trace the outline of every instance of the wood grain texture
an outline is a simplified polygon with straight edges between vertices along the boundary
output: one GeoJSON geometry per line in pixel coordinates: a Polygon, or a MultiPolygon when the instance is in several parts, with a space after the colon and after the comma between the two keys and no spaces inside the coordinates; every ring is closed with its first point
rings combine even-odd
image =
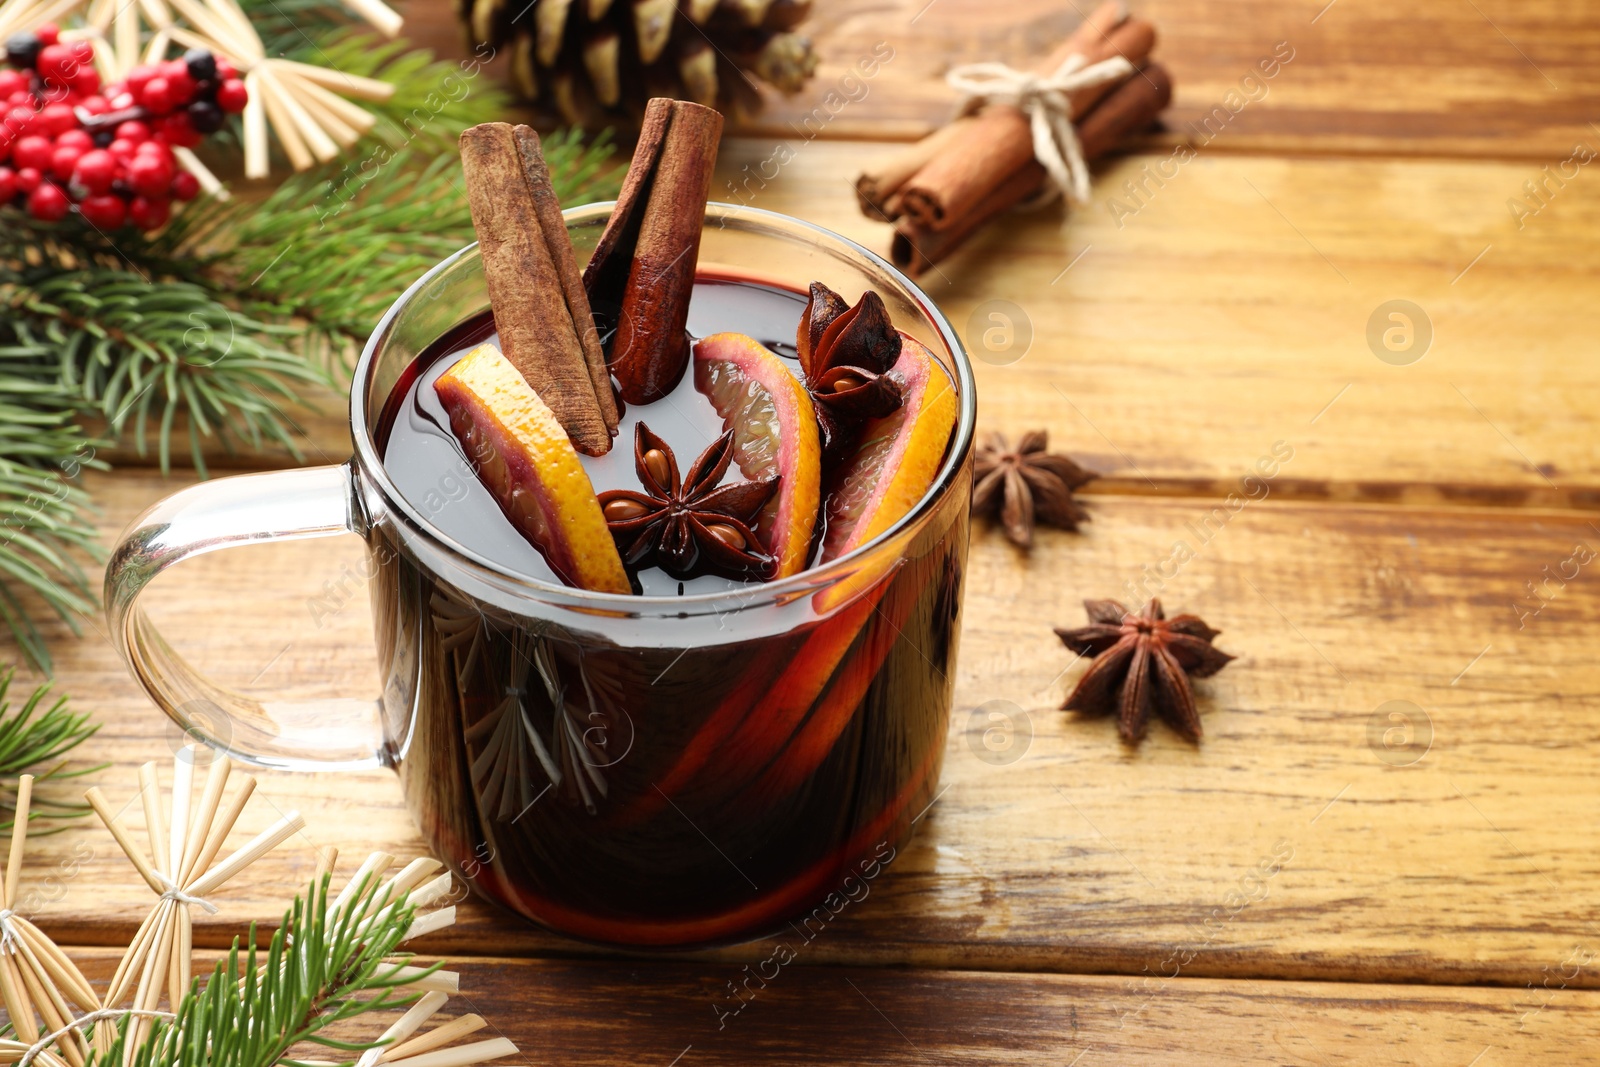
{"type": "MultiPolygon", "coordinates": [[[[1600,870],[1591,813],[1600,803],[1593,710],[1600,698],[1591,639],[1600,604],[1591,561],[1520,623],[1513,602],[1583,543],[1600,549],[1600,530],[1573,514],[1255,502],[1230,515],[1220,503],[1097,496],[1084,534],[1045,533],[1032,557],[1022,557],[990,529],[973,546],[944,792],[888,875],[807,944],[806,962],[1116,973],[1233,976],[1535,986],[1576,953],[1600,954],[1600,934],[1590,922],[1600,870]],[[1197,551],[1159,589],[1170,609],[1195,611],[1224,632],[1217,644],[1240,660],[1199,688],[1206,740],[1195,749],[1158,726],[1140,750],[1123,749],[1109,720],[1081,721],[1055,710],[1079,672],[1048,626],[1081,624],[1081,597],[1119,595],[1149,567],[1161,569],[1179,539],[1197,551]],[[1377,711],[1392,700],[1411,704],[1412,731],[1377,711]],[[1427,721],[1432,745],[1420,753],[1403,747],[1427,721]]],[[[157,579],[152,606],[168,637],[203,669],[254,692],[307,698],[360,695],[376,687],[358,544],[353,538],[213,553],[157,579]],[[313,619],[307,596],[344,586],[345,606],[313,619]]],[[[389,774],[268,776],[240,833],[253,832],[290,807],[307,815],[306,843],[337,845],[351,858],[378,846],[403,855],[421,851],[389,774]]],[[[61,676],[77,702],[107,725],[81,756],[115,764],[97,779],[115,804],[132,799],[136,764],[168,755],[178,739],[122,671],[107,642],[93,635],[57,644],[61,676]]],[[[129,934],[150,897],[100,828],[86,826],[30,846],[34,872],[79,859],[56,900],[37,900],[39,921],[67,942],[114,944],[129,934]]],[[[309,847],[274,853],[249,881],[218,896],[224,911],[196,936],[215,944],[224,923],[276,916],[283,895],[313,871],[309,847]]],[[[456,952],[573,955],[591,950],[510,922],[473,903],[439,944],[456,952]]],[[[150,476],[95,478],[109,528],[171,487],[150,476]]],[[[703,957],[744,963],[764,959],[773,948],[758,942],[703,957]]],[[[1599,985],[1585,963],[1568,985],[1599,985]]]]}
{"type": "MultiPolygon", "coordinates": [[[[1580,0],[1426,0],[1400,5],[1374,0],[1140,0],[1130,5],[1160,29],[1157,57],[1172,71],[1177,88],[1163,141],[1207,140],[1219,151],[1265,153],[1356,153],[1526,159],[1554,163],[1579,139],[1600,147],[1592,122],[1600,111],[1600,77],[1590,59],[1600,45],[1600,16],[1580,0]],[[1295,56],[1288,65],[1244,106],[1228,94],[1284,41],[1295,56]],[[1219,106],[1238,112],[1222,123],[1214,113],[1219,106]]],[[[1076,25],[1093,4],[1079,0],[1013,0],[1001,10],[985,0],[892,0],[867,6],[844,0],[818,0],[804,30],[814,41],[821,64],[804,91],[786,99],[769,92],[767,109],[736,127],[748,135],[789,139],[914,139],[945,120],[956,100],[943,75],[956,64],[1000,59],[1020,68],[1042,57],[1076,25]],[[861,62],[886,46],[893,58],[863,78],[861,62]]],[[[408,36],[452,56],[466,55],[452,5],[436,0],[406,4],[408,36]]]]}
{"type": "MultiPolygon", "coordinates": [[[[1056,443],[1105,476],[1099,490],[1159,494],[1225,491],[1275,439],[1291,441],[1297,452],[1280,489],[1316,499],[1596,506],[1600,468],[1589,416],[1600,399],[1600,375],[1583,359],[1582,318],[1600,261],[1588,235],[1600,224],[1600,184],[1572,183],[1519,230],[1503,203],[1534,170],[1511,164],[1250,159],[1201,155],[1136,201],[1124,191],[1150,161],[1126,159],[1097,177],[1095,202],[1064,217],[1056,210],[1012,217],[991,228],[923,282],[975,356],[982,420],[997,429],[1048,427],[1056,443]],[[1396,366],[1379,358],[1368,338],[1394,325],[1379,308],[1398,297],[1420,306],[1413,354],[1426,321],[1432,343],[1416,362],[1396,366]],[[1138,211],[1112,215],[1112,197],[1138,211]]],[[[844,186],[860,147],[809,144],[750,204],[805,216],[879,249],[887,248],[887,226],[856,217],[844,186]]],[[[729,168],[755,145],[745,143],[724,153],[729,168]]]]}
{"type": "MultiPolygon", "coordinates": [[[[1516,990],[1174,979],[1149,993],[1120,978],[822,968],[806,965],[803,957],[780,969],[767,967],[771,981],[752,980],[739,1014],[720,1017],[712,1006],[733,1002],[725,983],[745,979],[741,969],[712,963],[619,965],[565,960],[475,960],[460,965],[463,992],[440,1017],[474,1010],[487,1020],[486,1036],[506,1036],[523,1050],[516,1062],[588,1065],[826,1064],[1037,1063],[1099,1065],[1254,1065],[1379,1063],[1444,1067],[1503,1067],[1512,1063],[1577,1062],[1600,1041],[1600,993],[1561,990],[1544,1010],[1529,1016],[1516,990]]],[[[73,953],[92,980],[107,977],[114,961],[108,952],[73,953]]],[[[351,1035],[370,1041],[381,1028],[381,1018],[358,1022],[351,1035]]]]}
{"type": "MultiPolygon", "coordinates": [[[[1600,507],[1600,449],[1591,418],[1600,407],[1600,375],[1587,325],[1600,267],[1600,174],[1584,170],[1519,229],[1504,202],[1540,172],[1524,164],[1236,158],[1200,155],[1117,224],[1106,204],[1130,182],[1149,159],[1121,160],[1096,178],[1096,201],[1064,218],[1057,209],[1004,219],[923,281],[976,358],[982,422],[1003,430],[1048,427],[1054,443],[1103,475],[1096,492],[1224,495],[1276,439],[1292,443],[1296,454],[1275,487],[1281,498],[1476,505],[1600,507]],[[1368,341],[1369,320],[1393,298],[1415,302],[1431,324],[1432,342],[1420,360],[1402,367],[1381,361],[1368,341]],[[1033,339],[1018,359],[1025,327],[1033,339]]],[[[858,215],[848,182],[879,146],[810,143],[766,183],[740,177],[770,156],[769,144],[746,140],[726,144],[715,195],[818,222],[878,250],[887,249],[889,228],[858,215]]],[[[331,462],[350,452],[341,402],[325,397],[304,452],[310,462],[331,462]]],[[[288,457],[240,458],[238,463],[270,465],[288,457]]]]}

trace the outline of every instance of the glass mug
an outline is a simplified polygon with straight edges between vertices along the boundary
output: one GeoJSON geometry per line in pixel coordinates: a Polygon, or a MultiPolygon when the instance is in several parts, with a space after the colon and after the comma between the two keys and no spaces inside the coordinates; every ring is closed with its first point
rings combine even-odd
{"type": "MultiPolygon", "coordinates": [[[[476,245],[440,263],[406,291],[380,322],[355,368],[350,411],[354,456],[345,465],[236,476],[190,486],[152,507],[126,530],[106,571],[106,602],[113,635],[132,673],[177,725],[241,761],[284,770],[329,770],[388,765],[399,773],[409,809],[434,850],[486,897],[544,926],[588,941],[672,948],[735,941],[773,931],[894,854],[934,796],[947,736],[968,530],[975,401],[971,369],[952,326],[913,283],[873,253],[827,230],[771,212],[714,203],[707,211],[701,266],[805,289],[814,277],[849,295],[871,287],[884,298],[897,326],[923,342],[948,371],[960,397],[957,429],[933,486],[912,512],[870,544],[810,572],[728,593],[656,598],[595,593],[533,581],[451,540],[393,486],[381,462],[379,416],[405,371],[428,345],[488,307],[476,245]],[[237,544],[354,534],[366,541],[382,692],[378,699],[272,703],[219,687],[194,671],[154,628],[136,599],[157,573],[191,556],[237,544]]],[[[601,203],[565,212],[580,264],[591,254],[612,207],[601,203]]]]}

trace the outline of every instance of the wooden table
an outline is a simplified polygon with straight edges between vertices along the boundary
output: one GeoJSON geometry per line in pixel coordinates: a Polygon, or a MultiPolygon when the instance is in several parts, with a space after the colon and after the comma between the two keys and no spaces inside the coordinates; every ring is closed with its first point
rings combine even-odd
{"type": "MultiPolygon", "coordinates": [[[[929,290],[975,346],[995,306],[1031,328],[1031,344],[978,362],[981,422],[1011,432],[1037,427],[1102,476],[1084,494],[1094,519],[1079,535],[1045,531],[1029,556],[982,528],[972,546],[965,629],[942,794],[889,873],[720,1030],[712,1001],[768,943],[671,958],[621,958],[518,925],[475,903],[430,948],[461,960],[471,1003],[539,1063],[1181,1063],[1493,1065],[1591,1060],[1600,1045],[1600,777],[1600,675],[1595,652],[1600,614],[1600,379],[1592,323],[1600,282],[1600,175],[1589,165],[1533,202],[1524,187],[1600,141],[1600,18],[1582,4],[1507,0],[1147,0],[1178,86],[1170,129],[1097,175],[1094,205],[1009,219],[929,278],[929,290]],[[1205,743],[1193,748],[1159,726],[1137,751],[1119,745],[1110,721],[1079,721],[1056,709],[1079,672],[1049,627],[1080,624],[1084,596],[1122,596],[1139,584],[1218,626],[1237,663],[1201,688],[1205,743]],[[1296,58],[1189,163],[1118,225],[1106,202],[1166,153],[1282,40],[1296,58]],[[1368,341],[1392,299],[1420,307],[1432,340],[1396,354],[1368,341]],[[1266,495],[1234,511],[1223,502],[1273,447],[1293,450],[1266,495]],[[980,759],[987,706],[1010,709],[1014,749],[1003,762],[980,759]],[[1162,572],[1178,539],[1192,542],[1196,558],[1162,572]]],[[[731,182],[784,141],[794,159],[750,200],[883,247],[888,229],[856,214],[847,184],[865,161],[927,128],[950,104],[938,75],[953,61],[1037,56],[1077,18],[1071,0],[892,0],[869,6],[821,0],[812,27],[824,60],[811,91],[778,105],[724,148],[720,178],[731,182]],[[896,56],[813,140],[797,124],[878,40],[896,56]]],[[[301,697],[364,694],[376,685],[364,597],[317,625],[307,600],[359,567],[353,540],[260,548],[191,563],[160,582],[155,612],[176,644],[227,682],[301,697]]],[[[112,799],[128,799],[139,762],[168,755],[178,740],[93,629],[80,641],[57,635],[60,684],[106,725],[83,756],[115,764],[99,777],[112,799]]],[[[251,831],[291,806],[309,819],[302,844],[420,852],[392,776],[266,775],[251,831]]],[[[89,957],[126,942],[148,898],[101,828],[85,825],[36,844],[34,870],[79,856],[78,871],[39,921],[89,957]]],[[[216,946],[248,919],[269,918],[314,868],[311,848],[276,853],[196,936],[216,946]]],[[[92,479],[108,539],[137,511],[183,482],[128,465],[92,479]]],[[[348,439],[334,412],[310,423],[312,459],[342,460],[348,439]]],[[[454,40],[447,12],[416,5],[412,25],[423,38],[454,40]]]]}

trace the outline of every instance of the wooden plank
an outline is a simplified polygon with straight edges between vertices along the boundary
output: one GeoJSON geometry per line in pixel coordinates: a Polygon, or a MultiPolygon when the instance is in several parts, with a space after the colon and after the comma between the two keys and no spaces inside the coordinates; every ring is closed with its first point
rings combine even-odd
{"type": "MultiPolygon", "coordinates": [[[[982,418],[999,428],[1049,427],[1056,442],[1107,476],[1103,491],[1221,493],[1275,440],[1291,441],[1296,455],[1278,489],[1310,498],[1596,506],[1600,478],[1589,415],[1600,401],[1600,372],[1572,354],[1585,349],[1580,324],[1600,261],[1589,235],[1600,226],[1600,185],[1572,184],[1520,230],[1503,203],[1535,170],[1511,164],[1245,159],[1201,156],[1159,188],[1141,174],[1149,160],[1124,159],[1097,178],[1094,202],[1064,218],[1057,209],[1015,217],[985,233],[923,282],[975,356],[982,418]],[[1420,306],[1409,352],[1384,347],[1389,302],[1399,298],[1420,306]],[[1148,183],[1140,200],[1124,192],[1129,181],[1148,183]]],[[[807,145],[766,189],[754,185],[749,205],[799,215],[883,251],[888,227],[859,218],[843,187],[860,166],[857,148],[807,145]]],[[[746,141],[724,155],[728,169],[762,149],[746,141]]]]}
{"type": "MultiPolygon", "coordinates": [[[[1056,209],[1020,216],[983,234],[924,282],[974,353],[984,422],[1010,431],[1047,426],[1058,444],[1104,475],[1101,492],[1222,495],[1276,439],[1291,443],[1296,453],[1274,489],[1278,494],[1318,499],[1600,507],[1600,451],[1591,427],[1600,403],[1600,365],[1579,355],[1592,347],[1586,326],[1600,262],[1600,184],[1585,172],[1519,229],[1504,203],[1539,172],[1523,164],[1244,159],[1202,156],[1116,221],[1107,207],[1149,161],[1124,159],[1097,178],[1095,203],[1064,218],[1056,209]],[[1430,347],[1416,363],[1395,365],[1374,354],[1391,323],[1380,309],[1396,298],[1414,302],[1432,326],[1430,347]],[[1033,338],[1020,359],[1024,325],[1033,338]]],[[[746,180],[772,149],[762,141],[732,141],[724,150],[717,196],[815,221],[881,251],[889,230],[858,215],[847,182],[882,146],[807,144],[768,182],[746,180]]],[[[311,420],[310,460],[346,456],[350,447],[339,403],[327,400],[324,418],[311,420]]]]}
{"type": "MultiPolygon", "coordinates": [[[[1169,115],[1169,140],[1199,139],[1222,151],[1457,155],[1477,158],[1516,156],[1550,163],[1567,155],[1575,139],[1596,143],[1591,123],[1600,99],[1600,79],[1585,58],[1600,42],[1600,22],[1593,11],[1555,0],[1464,4],[1435,0],[1397,6],[1377,0],[1244,0],[1140,0],[1129,7],[1155,23],[1161,33],[1155,56],[1173,72],[1176,93],[1169,115]],[[1258,63],[1274,56],[1293,58],[1272,79],[1262,79],[1258,63]]],[[[1023,68],[1042,56],[1074,27],[1091,5],[1051,0],[1017,0],[1000,15],[984,0],[896,0],[861,11],[840,0],[821,0],[808,27],[822,60],[814,84],[790,100],[776,100],[747,132],[784,137],[825,127],[826,137],[918,137],[947,117],[955,98],[942,79],[953,65],[997,59],[1023,68]],[[862,78],[859,61],[887,45],[894,57],[870,78],[862,78]]]]}
{"type": "MultiPolygon", "coordinates": [[[[1157,56],[1173,73],[1176,85],[1167,140],[1190,139],[1209,117],[1213,126],[1197,135],[1220,151],[1512,157],[1555,163],[1580,139],[1600,147],[1591,124],[1600,108],[1600,78],[1589,59],[1600,46],[1600,22],[1593,9],[1561,0],[1479,0],[1471,4],[1435,0],[1399,5],[1376,0],[1139,0],[1129,6],[1160,28],[1157,56]],[[1253,73],[1285,41],[1294,58],[1262,89],[1240,81],[1253,73]],[[1214,114],[1219,106],[1231,112],[1225,123],[1214,114]]],[[[845,0],[818,0],[803,31],[813,39],[820,62],[812,83],[791,99],[770,94],[767,109],[737,127],[746,135],[792,139],[912,139],[944,120],[956,99],[942,79],[958,63],[997,60],[1024,67],[1061,41],[1091,5],[1073,0],[1013,0],[1000,11],[984,0],[895,0],[863,7],[845,0]],[[893,50],[886,64],[859,64],[893,50]]],[[[454,58],[467,55],[450,4],[412,4],[407,35],[454,58]]]]}
{"type": "MultiPolygon", "coordinates": [[[[509,1037],[530,1063],[611,1064],[919,1064],[952,1062],[1155,1065],[1386,1063],[1458,1067],[1474,1061],[1481,1067],[1560,1062],[1600,1040],[1600,994],[1565,989],[1554,994],[1547,1008],[1524,990],[1169,979],[1145,989],[1124,978],[808,967],[800,954],[788,966],[768,965],[736,1002],[726,986],[747,981],[742,969],[711,963],[602,964],[564,960],[471,960],[460,963],[463,992],[440,1017],[474,1010],[486,1019],[486,1035],[509,1037]]],[[[107,974],[115,962],[106,951],[74,954],[92,978],[107,974]]],[[[370,1040],[380,1029],[377,1020],[356,1026],[357,1036],[370,1040]]]]}
{"type": "MultiPolygon", "coordinates": [[[[1600,603],[1590,562],[1563,585],[1547,582],[1580,543],[1600,547],[1600,530],[1572,513],[1258,502],[1230,515],[1220,502],[1090,496],[1093,520],[1080,536],[1045,531],[1032,557],[1022,557],[991,530],[977,533],[970,562],[963,643],[941,797],[870,897],[831,920],[807,947],[807,962],[1164,974],[1179,957],[1184,975],[1537,985],[1575,951],[1600,951],[1590,914],[1600,870],[1592,813],[1600,803],[1595,722],[1600,691],[1591,638],[1600,603]],[[1159,726],[1139,751],[1119,746],[1109,720],[1082,722],[1055,710],[1079,672],[1049,627],[1081,624],[1080,597],[1120,595],[1149,568],[1169,574],[1159,590],[1171,610],[1193,610],[1224,631],[1218,645],[1241,658],[1200,690],[1207,740],[1193,749],[1159,726]],[[1428,722],[1433,745],[1414,763],[1383,706],[1409,701],[1417,733],[1428,722]],[[1198,554],[1175,570],[1166,566],[1179,539],[1198,554]],[[1544,582],[1545,606],[1522,600],[1528,582],[1544,582]],[[984,737],[1016,744],[990,756],[984,737]]],[[[221,680],[256,692],[304,698],[357,696],[376,690],[358,543],[352,538],[208,554],[158,580],[151,606],[174,645],[221,680]],[[308,598],[344,584],[343,607],[313,618],[308,598]]],[[[276,916],[283,893],[312,875],[311,843],[337,845],[350,863],[376,846],[404,856],[422,850],[390,774],[262,776],[262,796],[239,831],[251,834],[291,807],[304,811],[310,828],[296,846],[263,860],[248,882],[219,894],[220,916],[200,919],[197,939],[213,944],[241,920],[276,916]]],[[[151,898],[101,829],[86,826],[30,843],[31,871],[74,870],[32,913],[67,942],[113,944],[127,937],[151,898]]],[[[115,804],[132,800],[136,765],[169,754],[179,740],[125,675],[105,639],[57,642],[61,685],[106,725],[81,756],[115,764],[97,778],[115,804]]],[[[439,945],[481,954],[576,954],[590,949],[514,924],[472,903],[439,945]]],[[[170,487],[147,475],[92,479],[111,530],[170,487]]],[[[773,946],[755,943],[704,957],[744,963],[766,958],[773,946]]],[[[1570,985],[1597,985],[1587,964],[1570,985]]]]}

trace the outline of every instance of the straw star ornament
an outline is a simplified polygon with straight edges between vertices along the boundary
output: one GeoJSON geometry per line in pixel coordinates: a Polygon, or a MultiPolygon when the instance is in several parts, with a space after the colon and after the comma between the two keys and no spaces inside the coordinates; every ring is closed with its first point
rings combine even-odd
{"type": "MultiPolygon", "coordinates": [[[[376,117],[350,99],[379,102],[391,98],[395,88],[387,82],[288,59],[268,56],[261,38],[237,0],[0,0],[0,38],[76,15],[82,24],[62,28],[62,39],[91,39],[104,46],[95,48],[96,64],[105,82],[120,81],[136,65],[160,62],[174,49],[205,49],[227,60],[240,72],[250,96],[242,116],[245,175],[253,180],[269,176],[269,128],[296,171],[336,159],[374,126],[376,117]]],[[[382,0],[344,0],[354,12],[390,39],[398,35],[404,20],[382,0]]],[[[188,149],[173,152],[209,192],[220,191],[220,183],[188,149]]]]}
{"type": "Polygon", "coordinates": [[[30,921],[16,912],[30,813],[33,775],[23,775],[19,783],[13,833],[0,895],[4,905],[0,910],[0,995],[12,1027],[13,1039],[0,1040],[0,1061],[16,1062],[40,1041],[42,1034],[61,1034],[49,1049],[37,1051],[35,1061],[50,1067],[83,1067],[91,1053],[100,1056],[110,1049],[110,1034],[103,1027],[90,1037],[70,1026],[77,1018],[97,1014],[104,1006],[85,977],[66,955],[30,921]]]}
{"type": "MultiPolygon", "coordinates": [[[[89,789],[85,797],[159,901],[141,926],[113,978],[104,1004],[117,1008],[132,993],[132,1007],[139,1012],[155,1010],[165,981],[169,1003],[178,1004],[191,982],[193,908],[215,915],[219,908],[207,898],[250,865],[306,826],[299,812],[289,812],[221,862],[213,864],[255,790],[255,780],[246,774],[231,799],[224,801],[233,764],[220,754],[211,761],[203,792],[195,803],[194,788],[199,746],[187,746],[175,758],[169,810],[164,812],[155,763],[145,763],[138,774],[149,843],[149,854],[140,848],[98,787],[89,789]]],[[[135,1026],[146,1029],[149,1021],[140,1020],[135,1026]]]]}
{"type": "Polygon", "coordinates": [[[467,1014],[427,1027],[460,989],[458,973],[414,964],[400,945],[453,924],[452,875],[434,858],[418,858],[398,867],[392,854],[372,852],[334,896],[332,887],[337,851],[321,850],[313,883],[293,904],[265,950],[232,953],[215,965],[208,982],[191,983],[191,910],[217,911],[208,898],[304,826],[297,812],[284,816],[219,862],[217,858],[254,792],[254,781],[221,756],[214,757],[197,791],[198,746],[177,754],[168,806],[152,763],[140,768],[137,801],[144,809],[149,850],[142,848],[98,787],[86,793],[91,806],[159,900],[125,954],[102,999],[66,954],[17,911],[34,778],[21,777],[14,830],[0,888],[0,997],[13,1033],[0,1039],[0,1063],[22,1067],[85,1067],[112,1061],[192,1067],[260,1062],[335,1067],[289,1053],[304,1041],[361,1053],[358,1067],[470,1067],[518,1053],[516,1045],[502,1036],[462,1042],[490,1025],[479,1014],[467,1014]],[[370,1047],[320,1035],[321,1025],[367,1012],[404,1010],[370,1047]]]}

